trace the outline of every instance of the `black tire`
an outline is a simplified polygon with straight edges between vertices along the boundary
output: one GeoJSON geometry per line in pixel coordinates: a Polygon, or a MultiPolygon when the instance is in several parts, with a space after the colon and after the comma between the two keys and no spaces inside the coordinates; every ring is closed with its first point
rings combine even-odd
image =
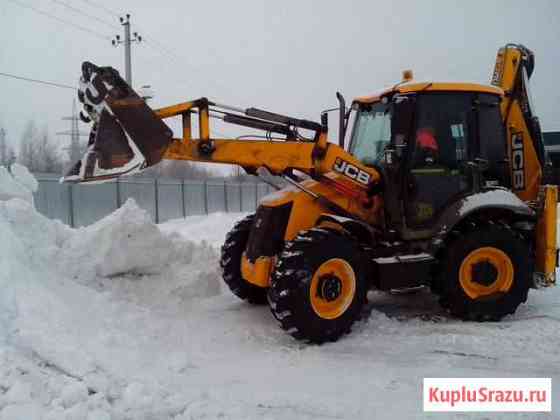
{"type": "MultiPolygon", "coordinates": [[[[527,242],[507,226],[492,225],[475,228],[465,232],[450,243],[443,255],[442,268],[438,282],[441,288],[440,304],[454,315],[466,320],[487,321],[497,321],[506,315],[514,313],[519,305],[526,301],[531,282],[532,264],[531,249],[527,242]],[[507,291],[497,292],[474,298],[468,295],[460,281],[460,269],[463,262],[473,251],[485,247],[496,248],[507,255],[513,268],[512,283],[507,291]]],[[[494,266],[493,273],[480,275],[481,278],[488,277],[488,284],[496,277],[497,272],[494,266]]],[[[475,276],[471,269],[471,278],[475,276]]]]}
{"type": "MultiPolygon", "coordinates": [[[[283,251],[280,255],[272,277],[268,295],[271,311],[283,329],[297,339],[319,344],[328,341],[335,341],[341,336],[350,332],[352,324],[360,317],[363,307],[367,300],[367,283],[366,266],[362,251],[357,242],[350,236],[336,231],[319,228],[314,228],[298,235],[293,241],[287,242],[283,251]],[[341,286],[339,297],[345,302],[341,306],[344,310],[333,318],[325,319],[316,312],[311,301],[311,287],[321,281],[324,287],[326,278],[336,281],[336,276],[328,274],[319,277],[313,282],[314,274],[325,263],[334,260],[345,267],[351,267],[350,282],[345,284],[355,284],[354,293],[344,296],[343,292],[345,286],[341,286]]],[[[331,297],[330,301],[337,305],[337,298],[331,297]]]]}
{"type": "Polygon", "coordinates": [[[235,224],[231,231],[227,235],[224,243],[221,249],[221,254],[220,265],[222,269],[222,276],[229,289],[239,298],[253,304],[265,304],[267,301],[267,289],[252,284],[243,279],[241,272],[241,260],[243,252],[245,251],[251,227],[253,223],[254,215],[250,215],[235,224]]]}

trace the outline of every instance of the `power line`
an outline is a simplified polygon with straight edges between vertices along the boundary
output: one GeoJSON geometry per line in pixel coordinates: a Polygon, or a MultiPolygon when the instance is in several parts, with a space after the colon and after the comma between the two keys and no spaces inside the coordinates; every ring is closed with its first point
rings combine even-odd
{"type": "MultiPolygon", "coordinates": [[[[147,45],[161,56],[168,59],[176,64],[189,66],[195,73],[202,74],[203,70],[200,68],[195,66],[190,63],[183,57],[177,54],[171,49],[167,47],[162,43],[153,38],[148,37],[144,36],[143,40],[147,45]]],[[[230,88],[214,79],[213,82],[216,86],[220,87],[227,91],[231,92],[231,88],[230,88]]],[[[193,86],[193,82],[181,79],[181,83],[184,83],[188,85],[193,86]]],[[[140,28],[140,25],[136,25],[136,26],[140,28]]]]}
{"type": "Polygon", "coordinates": [[[7,0],[21,7],[29,9],[34,11],[37,13],[50,18],[57,21],[73,27],[82,31],[87,32],[95,36],[104,40],[110,40],[110,37],[101,34],[88,28],[76,24],[72,22],[67,21],[47,12],[41,10],[31,5],[21,2],[18,0],[7,0]]]}
{"type": "Polygon", "coordinates": [[[113,17],[117,17],[117,19],[120,15],[105,6],[95,2],[91,0],[81,0],[84,2],[88,4],[93,7],[97,8],[104,11],[113,17]]]}
{"type": "Polygon", "coordinates": [[[64,84],[52,82],[36,79],[29,78],[12,74],[11,74],[0,72],[0,76],[31,82],[57,87],[75,90],[77,90],[77,88],[76,87],[64,84]]]}
{"type": "Polygon", "coordinates": [[[175,55],[171,52],[166,52],[163,48],[156,46],[154,40],[149,38],[147,38],[149,39],[143,38],[143,40],[148,46],[150,48],[161,56],[168,59],[175,64],[183,64],[179,61],[179,57],[175,55]]]}
{"type": "Polygon", "coordinates": [[[89,18],[97,21],[113,29],[119,29],[119,27],[105,20],[91,14],[85,12],[80,9],[70,5],[67,3],[63,1],[59,0],[51,0],[51,1],[64,7],[74,12],[75,13],[80,14],[89,18]]]}
{"type": "Polygon", "coordinates": [[[170,58],[177,63],[179,63],[180,62],[176,61],[180,59],[180,57],[174,53],[171,49],[169,49],[164,45],[153,38],[149,38],[144,40],[148,43],[150,47],[159,53],[164,56],[171,56],[170,58]],[[168,54],[163,54],[163,52],[167,53],[168,54]]]}

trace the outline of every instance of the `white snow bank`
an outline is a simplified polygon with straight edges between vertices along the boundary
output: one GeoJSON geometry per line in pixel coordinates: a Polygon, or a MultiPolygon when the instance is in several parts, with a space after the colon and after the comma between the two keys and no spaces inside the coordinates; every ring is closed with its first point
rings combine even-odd
{"type": "Polygon", "coordinates": [[[38,182],[34,176],[34,175],[30,173],[28,169],[24,166],[17,163],[14,163],[11,167],[11,171],[15,180],[20,184],[26,188],[31,192],[36,192],[38,188],[38,182]]]}
{"type": "Polygon", "coordinates": [[[248,215],[248,213],[214,213],[207,215],[190,216],[185,219],[176,219],[168,221],[159,225],[160,229],[164,232],[169,233],[175,233],[187,240],[199,243],[205,242],[216,248],[220,248],[225,239],[225,236],[237,221],[242,219],[248,215]]]}
{"type": "Polygon", "coordinates": [[[33,203],[33,193],[38,189],[38,183],[32,174],[23,166],[16,163],[11,166],[11,174],[6,167],[0,166],[0,201],[5,201],[14,198],[18,198],[33,203]]]}
{"type": "Polygon", "coordinates": [[[184,247],[163,234],[156,225],[151,222],[149,214],[144,210],[138,207],[134,200],[129,199],[121,208],[94,224],[77,230],[69,241],[64,244],[63,253],[65,259],[81,263],[73,270],[79,273],[93,269],[95,274],[104,277],[108,277],[126,273],[141,274],[153,274],[161,272],[166,265],[177,259],[184,247]]]}
{"type": "Polygon", "coordinates": [[[30,202],[15,198],[8,201],[0,201],[0,224],[14,238],[10,241],[3,236],[0,245],[4,261],[8,260],[11,255],[13,259],[18,243],[21,247],[21,255],[26,257],[25,267],[40,266],[44,264],[52,264],[57,257],[61,247],[73,234],[73,230],[59,221],[49,219],[37,212],[30,202]]]}
{"type": "Polygon", "coordinates": [[[185,326],[183,316],[174,315],[173,327],[157,313],[191,310],[204,298],[221,294],[216,250],[206,245],[184,240],[179,234],[162,232],[133,201],[97,223],[82,229],[73,229],[38,214],[29,202],[17,198],[0,202],[0,369],[0,419],[95,419],[156,418],[175,419],[189,401],[151,381],[158,369],[168,363],[177,364],[177,370],[190,369],[182,350],[188,341],[182,338],[177,342],[173,331],[185,326]]]}

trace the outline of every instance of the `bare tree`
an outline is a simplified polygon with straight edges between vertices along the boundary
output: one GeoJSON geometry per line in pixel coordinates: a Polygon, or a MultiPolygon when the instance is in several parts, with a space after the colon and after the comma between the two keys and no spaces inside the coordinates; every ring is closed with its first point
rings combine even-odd
{"type": "Polygon", "coordinates": [[[35,123],[31,120],[27,124],[24,130],[20,143],[20,148],[18,158],[19,162],[33,172],[39,172],[60,173],[63,168],[63,164],[62,159],[56,145],[50,139],[47,127],[45,127],[39,132],[36,127],[35,123]]]}
{"type": "Polygon", "coordinates": [[[37,138],[37,130],[34,121],[29,120],[26,125],[20,141],[18,157],[18,162],[27,167],[31,171],[36,171],[38,164],[38,154],[37,150],[34,146],[37,138]]]}
{"type": "Polygon", "coordinates": [[[9,145],[7,141],[7,134],[5,128],[0,128],[0,166],[5,166],[9,167],[15,160],[15,154],[13,150],[9,145]]]}
{"type": "Polygon", "coordinates": [[[40,172],[55,173],[59,173],[62,171],[63,165],[62,159],[56,145],[52,143],[49,137],[47,128],[45,127],[40,134],[36,143],[36,146],[38,150],[39,163],[37,168],[40,172]]]}

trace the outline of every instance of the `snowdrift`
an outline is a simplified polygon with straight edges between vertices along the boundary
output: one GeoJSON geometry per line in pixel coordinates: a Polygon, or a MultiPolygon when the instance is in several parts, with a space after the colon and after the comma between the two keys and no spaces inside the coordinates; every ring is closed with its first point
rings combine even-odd
{"type": "MultiPolygon", "coordinates": [[[[119,365],[127,354],[120,354],[111,361],[111,340],[116,340],[106,327],[116,322],[135,332],[145,323],[141,330],[145,333],[153,327],[139,306],[144,301],[153,304],[174,300],[183,305],[188,301],[216,295],[221,292],[216,260],[218,252],[210,246],[186,240],[174,233],[164,233],[150,221],[149,215],[131,200],[111,215],[87,228],[72,229],[58,221],[49,220],[34,209],[32,195],[38,184],[26,168],[16,165],[11,172],[0,166],[0,318],[0,419],[108,419],[123,418],[114,407],[109,410],[110,399],[137,400],[138,384],[115,391],[116,384],[99,372],[104,369],[97,361],[101,359],[119,365]]],[[[148,347],[140,333],[139,346],[148,347]]]]}
{"type": "Polygon", "coordinates": [[[0,200],[7,200],[13,198],[19,198],[32,203],[33,199],[32,193],[36,191],[38,187],[38,184],[36,180],[26,167],[16,163],[11,166],[10,171],[5,167],[0,166],[0,200]]]}

